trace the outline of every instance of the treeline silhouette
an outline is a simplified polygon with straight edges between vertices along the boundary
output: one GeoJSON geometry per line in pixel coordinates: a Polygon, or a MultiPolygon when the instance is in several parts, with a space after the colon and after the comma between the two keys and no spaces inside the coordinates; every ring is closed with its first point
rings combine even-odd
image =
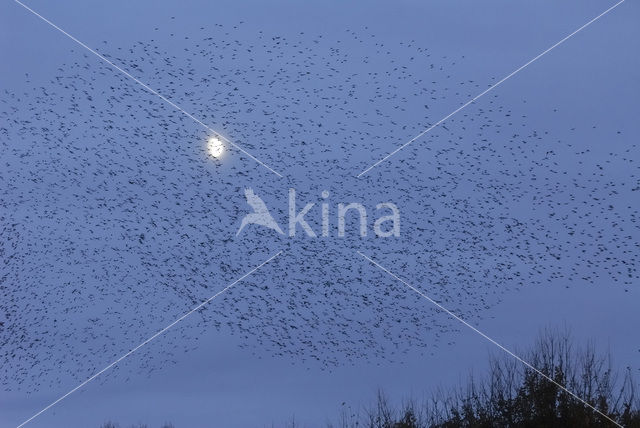
{"type": "Polygon", "coordinates": [[[521,356],[527,362],[554,381],[552,382],[513,357],[504,353],[494,355],[490,357],[488,374],[480,378],[470,377],[465,385],[449,391],[438,391],[428,401],[418,404],[413,400],[409,400],[399,408],[392,407],[383,393],[379,391],[376,404],[356,412],[343,410],[339,423],[331,427],[408,428],[556,428],[561,427],[594,428],[623,426],[627,428],[640,428],[640,403],[636,394],[637,385],[633,379],[629,367],[621,373],[613,368],[610,354],[598,354],[593,344],[579,347],[574,344],[569,333],[546,329],[541,333],[533,346],[521,356]],[[557,385],[563,386],[581,399],[573,396],[557,385]]]}
{"type": "MultiPolygon", "coordinates": [[[[541,333],[532,347],[521,355],[523,359],[555,382],[552,382],[513,357],[503,353],[490,356],[488,374],[478,378],[471,375],[465,385],[449,390],[439,390],[428,399],[421,402],[411,399],[399,406],[394,406],[381,390],[374,403],[356,410],[344,405],[336,423],[327,423],[327,428],[560,428],[564,427],[589,428],[613,427],[640,428],[640,402],[636,394],[637,385],[629,368],[619,371],[612,368],[611,355],[596,352],[594,345],[576,346],[568,332],[547,329],[541,333]],[[559,384],[578,397],[572,396],[559,384]]],[[[292,420],[282,426],[293,428],[304,426],[292,420]]],[[[106,424],[101,428],[117,428],[112,424],[106,424]]]]}

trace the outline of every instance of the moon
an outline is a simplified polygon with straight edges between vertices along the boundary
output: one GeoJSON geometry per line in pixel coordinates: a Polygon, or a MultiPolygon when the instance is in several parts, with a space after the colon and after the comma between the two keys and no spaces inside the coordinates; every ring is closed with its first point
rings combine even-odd
{"type": "Polygon", "coordinates": [[[210,137],[208,141],[208,151],[211,156],[215,158],[217,158],[221,157],[224,152],[225,148],[225,146],[221,139],[217,137],[210,137]]]}

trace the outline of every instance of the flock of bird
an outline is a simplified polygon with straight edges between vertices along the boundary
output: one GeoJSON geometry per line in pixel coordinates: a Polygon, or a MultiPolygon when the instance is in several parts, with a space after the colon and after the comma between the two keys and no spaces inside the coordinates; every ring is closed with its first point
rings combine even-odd
{"type": "Polygon", "coordinates": [[[357,174],[487,87],[485,82],[470,80],[464,57],[434,53],[414,41],[386,43],[366,29],[325,36],[281,37],[237,26],[207,27],[187,36],[157,34],[159,40],[139,41],[127,48],[100,44],[99,52],[283,175],[281,179],[231,146],[219,160],[206,155],[207,130],[91,54],[74,46],[76,62],[62,64],[50,81],[20,92],[5,90],[0,98],[0,258],[0,379],[5,389],[51,387],[69,379],[83,380],[280,250],[282,254],[237,284],[134,357],[143,368],[155,371],[195,346],[203,332],[214,329],[235,335],[251,353],[287,357],[294,363],[330,367],[365,360],[382,363],[421,347],[426,354],[454,341],[460,325],[356,254],[360,250],[470,322],[481,322],[506,293],[527,287],[637,286],[640,249],[638,146],[625,143],[623,132],[609,131],[614,148],[604,156],[581,146],[570,129],[538,123],[524,104],[502,103],[499,90],[477,102],[358,179],[357,174]],[[307,203],[316,203],[305,218],[320,236],[320,203],[330,206],[330,237],[309,238],[299,227],[295,237],[288,237],[288,189],[296,188],[298,212],[307,203]],[[250,211],[243,194],[248,187],[264,200],[285,234],[249,224],[236,237],[242,217],[250,211]],[[401,211],[401,237],[377,238],[371,228],[381,202],[394,202],[401,211]],[[349,217],[346,237],[337,237],[336,204],[358,202],[368,207],[368,236],[359,237],[356,217],[349,217]]]}

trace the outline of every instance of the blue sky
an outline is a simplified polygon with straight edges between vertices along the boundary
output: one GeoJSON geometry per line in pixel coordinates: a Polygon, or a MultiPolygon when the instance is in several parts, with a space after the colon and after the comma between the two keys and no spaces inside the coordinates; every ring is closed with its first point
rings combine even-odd
{"type": "Polygon", "coordinates": [[[169,323],[281,250],[282,254],[176,327],[31,422],[28,426],[97,426],[108,418],[125,424],[173,422],[177,426],[260,426],[281,423],[292,416],[312,427],[336,416],[343,402],[355,408],[371,399],[379,386],[395,396],[421,396],[439,385],[451,386],[483,368],[488,354],[499,350],[357,255],[365,253],[511,349],[522,349],[546,326],[568,326],[578,338],[611,350],[619,367],[640,368],[640,346],[637,339],[638,180],[639,8],[628,0],[430,133],[358,179],[358,173],[614,4],[610,2],[351,2],[249,2],[108,2],[27,3],[34,10],[116,63],[282,174],[281,179],[231,147],[220,160],[206,154],[207,130],[148,93],[16,3],[0,4],[2,120],[2,219],[7,297],[1,308],[6,334],[25,333],[24,349],[15,336],[3,346],[0,426],[15,426],[169,323]],[[300,203],[316,202],[308,222],[319,231],[321,192],[329,189],[332,217],[339,202],[361,201],[372,215],[378,202],[394,201],[403,215],[400,238],[336,237],[334,222],[330,238],[287,237],[254,227],[234,236],[247,208],[242,189],[250,187],[264,200],[281,226],[286,229],[288,188],[297,189],[300,203]]]}

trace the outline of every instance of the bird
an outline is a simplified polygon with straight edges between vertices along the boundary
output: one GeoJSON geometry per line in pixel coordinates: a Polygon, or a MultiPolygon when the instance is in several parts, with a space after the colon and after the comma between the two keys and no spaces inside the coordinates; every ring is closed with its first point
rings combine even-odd
{"type": "Polygon", "coordinates": [[[238,279],[243,279],[154,342],[138,350],[115,374],[124,379],[156,372],[196,347],[213,346],[200,338],[206,331],[232,337],[236,345],[260,358],[275,358],[328,371],[360,363],[376,365],[402,361],[408,353],[442,353],[461,336],[460,325],[388,275],[364,261],[357,251],[366,254],[473,325],[489,319],[505,297],[530,289],[558,290],[591,287],[637,292],[640,232],[638,146],[626,128],[609,123],[578,123],[558,105],[528,104],[528,94],[504,96],[503,88],[488,93],[360,178],[356,174],[400,147],[486,88],[486,82],[473,76],[472,60],[459,53],[442,56],[429,40],[387,40],[374,30],[355,26],[327,34],[259,29],[240,23],[213,23],[184,32],[178,15],[132,43],[100,43],[96,51],[282,175],[278,177],[232,146],[222,160],[210,158],[205,145],[212,132],[89,53],[73,47],[46,78],[29,75],[21,88],[2,87],[0,113],[0,383],[4,389],[31,391],[49,390],[80,382],[238,279]],[[352,202],[366,205],[368,231],[378,203],[393,202],[401,210],[400,237],[359,236],[357,216],[345,218],[345,237],[337,237],[335,217],[339,205],[352,202]],[[323,203],[330,211],[329,237],[288,236],[268,219],[287,218],[289,189],[294,188],[300,202],[314,204],[305,217],[311,228],[321,231],[323,203]],[[282,254],[247,277],[250,271],[279,250],[282,254]],[[255,220],[264,227],[246,228],[255,220]]]}

